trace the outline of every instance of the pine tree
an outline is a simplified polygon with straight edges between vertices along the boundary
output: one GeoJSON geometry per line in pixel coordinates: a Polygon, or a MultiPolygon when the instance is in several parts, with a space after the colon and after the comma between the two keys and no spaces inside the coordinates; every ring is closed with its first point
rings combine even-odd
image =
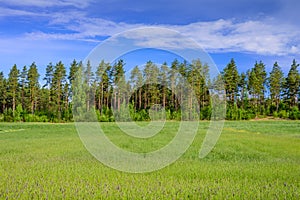
{"type": "Polygon", "coordinates": [[[286,80],[286,91],[290,107],[292,107],[296,105],[297,101],[297,96],[299,95],[300,89],[300,77],[299,72],[297,68],[299,67],[299,63],[298,65],[295,59],[293,61],[287,77],[286,80]]]}
{"type": "Polygon", "coordinates": [[[134,108],[136,110],[140,110],[142,107],[142,92],[143,80],[143,76],[141,71],[138,66],[135,66],[131,72],[130,80],[131,82],[131,88],[134,90],[132,91],[134,95],[133,99],[135,103],[134,108]]]}
{"type": "Polygon", "coordinates": [[[54,71],[54,67],[52,63],[49,63],[46,68],[46,71],[44,79],[45,83],[43,86],[43,88],[46,90],[43,90],[43,97],[44,97],[48,98],[43,101],[46,102],[47,102],[47,108],[48,118],[50,118],[51,113],[51,109],[53,105],[54,107],[55,102],[53,102],[53,96],[55,95],[55,91],[53,89],[53,85],[52,87],[53,81],[54,71]]]}
{"type": "MultiPolygon", "coordinates": [[[[77,73],[79,69],[79,65],[81,65],[81,63],[76,63],[78,62],[74,59],[72,63],[71,64],[69,72],[69,74],[68,78],[70,87],[72,87],[73,81],[75,80],[76,76],[77,73]]],[[[72,100],[72,92],[70,92],[70,97],[72,100]]]]}
{"type": "Polygon", "coordinates": [[[239,90],[240,97],[241,103],[241,108],[244,109],[245,104],[245,100],[247,97],[247,77],[245,73],[241,73],[239,80],[238,86],[239,90]]]}
{"type": "Polygon", "coordinates": [[[60,122],[61,118],[61,114],[63,111],[62,107],[63,101],[64,86],[66,79],[66,70],[64,65],[61,61],[57,63],[55,67],[51,85],[51,93],[56,95],[53,95],[53,100],[55,103],[54,109],[56,109],[52,112],[56,113],[57,117],[57,118],[60,122]]]}
{"type": "Polygon", "coordinates": [[[43,80],[46,82],[44,86],[42,87],[48,87],[49,90],[52,86],[51,83],[52,85],[52,81],[54,74],[54,67],[52,63],[49,63],[46,68],[46,72],[45,76],[43,80]]]}
{"type": "Polygon", "coordinates": [[[161,66],[160,72],[160,76],[159,74],[161,85],[162,83],[161,89],[162,101],[162,105],[165,109],[167,104],[168,90],[168,77],[167,77],[169,69],[166,62],[161,66]]]}
{"type": "Polygon", "coordinates": [[[83,66],[79,64],[78,73],[75,74],[75,78],[71,87],[71,90],[73,94],[72,105],[72,110],[75,121],[85,121],[86,115],[85,117],[86,109],[86,91],[85,82],[83,76],[83,66]]]}
{"type": "Polygon", "coordinates": [[[12,104],[12,109],[13,115],[14,115],[16,107],[17,102],[19,85],[18,86],[19,75],[20,75],[16,65],[14,65],[10,71],[8,79],[8,95],[10,100],[12,104]]]}
{"type": "Polygon", "coordinates": [[[115,88],[114,89],[114,107],[118,109],[119,110],[121,105],[121,101],[122,103],[125,99],[126,88],[125,73],[124,66],[126,65],[122,59],[115,62],[117,63],[113,65],[113,74],[114,80],[113,80],[115,88]]]}
{"type": "Polygon", "coordinates": [[[256,115],[258,110],[259,111],[261,112],[263,107],[265,90],[266,76],[265,65],[264,65],[261,60],[258,64],[256,61],[254,68],[252,68],[249,74],[249,90],[251,94],[252,95],[253,95],[255,101],[256,115]]]}
{"type": "Polygon", "coordinates": [[[88,61],[84,71],[84,83],[86,84],[87,88],[86,93],[87,91],[86,97],[87,97],[86,101],[87,110],[90,110],[92,104],[93,105],[94,105],[94,101],[95,97],[91,89],[92,84],[94,81],[94,74],[92,70],[92,67],[90,61],[88,61]]]}
{"type": "Polygon", "coordinates": [[[28,77],[28,71],[26,66],[24,66],[22,70],[20,78],[21,94],[21,101],[22,107],[25,111],[27,109],[27,105],[29,104],[27,104],[28,83],[27,81],[28,77]]]}
{"type": "MultiPolygon", "coordinates": [[[[75,60],[71,63],[67,82],[66,77],[66,69],[63,63],[59,62],[54,66],[50,63],[46,69],[43,89],[39,85],[39,76],[37,67],[34,62],[28,69],[25,65],[20,73],[15,64],[11,69],[7,77],[0,71],[0,119],[6,121],[37,121],[37,120],[58,122],[62,120],[71,121],[72,116],[70,103],[75,103],[78,109],[72,112],[82,111],[81,120],[94,119],[87,110],[92,104],[96,106],[98,116],[101,121],[113,121],[111,106],[123,110],[130,99],[130,111],[134,116],[136,120],[149,120],[147,109],[155,104],[161,104],[167,110],[167,119],[178,119],[183,116],[185,120],[194,118],[179,110],[186,104],[188,110],[194,109],[194,105],[198,103],[201,109],[201,119],[209,119],[212,108],[216,112],[222,111],[223,104],[213,108],[209,106],[211,102],[221,100],[212,97],[208,92],[212,85],[223,91],[222,78],[224,79],[228,102],[233,105],[226,116],[230,119],[248,119],[261,114],[272,114],[275,110],[279,113],[278,117],[288,117],[292,119],[297,119],[299,114],[300,82],[299,65],[294,59],[286,78],[276,61],[268,79],[263,62],[256,62],[253,68],[244,73],[238,74],[236,65],[233,59],[227,65],[220,76],[209,79],[209,67],[198,59],[189,64],[175,60],[172,63],[170,70],[166,62],[158,68],[155,64],[149,61],[142,72],[137,66],[131,71],[130,81],[125,80],[124,60],[119,60],[112,66],[108,63],[101,61],[94,76],[89,62],[85,69],[80,61],[78,64],[75,60]],[[72,93],[75,87],[79,87],[76,98],[72,99],[72,93]],[[183,89],[182,84],[187,80],[192,87],[183,89]],[[265,91],[270,91],[270,98],[265,98],[265,91]],[[198,99],[192,98],[192,90],[198,99]]],[[[128,116],[121,112],[116,112],[122,119],[127,120],[128,116]]]]}
{"type": "Polygon", "coordinates": [[[231,59],[230,63],[224,68],[223,72],[222,72],[225,85],[225,87],[226,95],[229,101],[230,105],[233,105],[237,96],[239,79],[239,75],[237,69],[234,59],[231,59]]]}
{"type": "Polygon", "coordinates": [[[67,81],[64,85],[63,90],[63,94],[62,98],[63,108],[64,120],[69,121],[70,121],[70,117],[69,102],[70,92],[71,94],[70,90],[70,86],[68,82],[67,81]]]}
{"type": "Polygon", "coordinates": [[[37,102],[39,89],[39,76],[40,76],[38,72],[37,67],[35,63],[31,63],[33,64],[29,67],[28,74],[28,81],[27,79],[28,84],[30,99],[30,109],[32,114],[34,114],[35,110],[37,106],[37,102]]]}
{"type": "Polygon", "coordinates": [[[150,79],[148,83],[151,83],[148,85],[149,90],[150,100],[150,104],[149,106],[160,103],[159,102],[159,92],[158,83],[159,69],[153,62],[150,66],[150,72],[149,77],[150,79]]]}
{"type": "Polygon", "coordinates": [[[196,74],[196,78],[195,82],[196,86],[194,86],[196,90],[196,93],[199,104],[200,107],[203,108],[209,104],[209,95],[208,88],[210,81],[209,72],[209,68],[207,64],[202,64],[202,63],[199,59],[192,61],[193,68],[191,68],[195,71],[194,73],[196,74]]]}
{"type": "Polygon", "coordinates": [[[111,65],[109,64],[106,69],[104,74],[103,75],[104,94],[104,98],[107,110],[111,105],[113,87],[112,85],[113,83],[113,69],[111,65]]]}
{"type": "Polygon", "coordinates": [[[170,107],[174,109],[175,110],[177,110],[178,105],[177,104],[175,91],[177,83],[177,78],[178,78],[177,74],[178,70],[179,62],[176,58],[171,64],[171,69],[169,71],[168,77],[170,84],[171,93],[170,102],[170,107]]]}
{"type": "Polygon", "coordinates": [[[3,113],[4,112],[6,108],[7,94],[7,81],[4,76],[3,72],[0,72],[0,113],[3,113]]]}
{"type": "Polygon", "coordinates": [[[77,63],[77,62],[74,58],[73,62],[72,62],[70,67],[68,79],[70,84],[72,85],[72,82],[75,80],[76,76],[77,71],[78,73],[79,67],[79,63],[77,63]]]}
{"type": "Polygon", "coordinates": [[[270,76],[268,80],[270,89],[271,96],[271,100],[274,104],[275,103],[276,108],[276,112],[278,112],[279,105],[280,101],[280,96],[282,91],[283,81],[284,75],[280,67],[277,62],[275,62],[272,71],[270,72],[270,76]]]}
{"type": "Polygon", "coordinates": [[[96,91],[97,97],[97,109],[99,109],[101,114],[104,103],[104,83],[105,71],[108,66],[108,65],[103,59],[98,66],[96,71],[95,74],[96,75],[95,78],[96,81],[98,86],[97,87],[96,91]]]}

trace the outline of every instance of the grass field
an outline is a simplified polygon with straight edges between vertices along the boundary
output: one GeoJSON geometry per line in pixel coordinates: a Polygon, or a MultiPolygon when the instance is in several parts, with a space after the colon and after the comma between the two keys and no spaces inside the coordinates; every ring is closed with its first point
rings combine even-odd
{"type": "MultiPolygon", "coordinates": [[[[200,122],[200,129],[192,145],[184,155],[177,161],[164,169],[150,173],[138,174],[133,174],[116,171],[105,166],[95,159],[84,147],[77,134],[74,124],[42,124],[4,123],[0,124],[0,199],[7,199],[112,199],[300,199],[300,121],[238,121],[234,122],[226,122],[221,136],[213,151],[202,160],[197,157],[209,122],[200,122]]],[[[122,148],[137,152],[151,151],[160,148],[169,142],[175,134],[178,122],[168,122],[162,132],[153,138],[145,140],[129,138],[129,136],[125,135],[112,123],[102,123],[103,128],[111,140],[122,148]]]]}

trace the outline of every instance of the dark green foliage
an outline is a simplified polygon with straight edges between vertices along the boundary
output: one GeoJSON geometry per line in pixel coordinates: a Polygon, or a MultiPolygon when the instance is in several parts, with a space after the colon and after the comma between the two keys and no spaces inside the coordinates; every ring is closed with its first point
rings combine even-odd
{"type": "Polygon", "coordinates": [[[290,108],[296,106],[297,102],[299,98],[300,88],[300,75],[298,69],[299,65],[294,59],[293,62],[291,66],[291,68],[286,79],[285,85],[286,83],[286,91],[285,89],[286,95],[286,99],[289,103],[289,106],[290,108]]]}
{"type": "Polygon", "coordinates": [[[252,97],[255,110],[256,114],[256,116],[263,114],[264,101],[265,97],[265,93],[266,89],[265,88],[266,80],[267,75],[265,69],[265,65],[264,65],[261,60],[258,64],[256,61],[254,68],[252,68],[248,74],[249,78],[248,76],[249,83],[248,84],[249,92],[252,97]]]}
{"type": "Polygon", "coordinates": [[[18,70],[16,65],[14,65],[10,71],[8,79],[8,86],[7,90],[8,96],[7,101],[9,104],[12,111],[13,116],[16,108],[16,107],[18,99],[19,83],[18,84],[19,78],[19,70],[18,70]]]}
{"type": "Polygon", "coordinates": [[[234,59],[232,59],[228,65],[224,68],[223,73],[222,71],[225,87],[226,93],[228,100],[228,102],[232,105],[233,105],[235,101],[237,96],[239,80],[239,76],[236,65],[234,59]]]}
{"type": "Polygon", "coordinates": [[[28,71],[27,78],[28,88],[29,92],[30,108],[31,114],[35,114],[34,113],[37,107],[39,84],[38,80],[40,75],[39,75],[37,67],[33,62],[28,71]]]}
{"type": "MultiPolygon", "coordinates": [[[[112,64],[101,61],[94,71],[89,61],[85,67],[82,62],[73,61],[68,71],[63,63],[59,62],[55,65],[49,64],[46,68],[46,72],[43,78],[45,84],[40,87],[38,68],[34,62],[28,69],[25,65],[20,72],[15,64],[7,77],[0,71],[0,121],[15,122],[68,122],[73,121],[73,114],[83,120],[97,120],[103,122],[109,122],[117,120],[124,121],[147,121],[151,120],[150,110],[159,105],[165,112],[165,120],[190,120],[197,112],[200,120],[209,120],[218,116],[210,116],[219,109],[211,106],[212,98],[209,90],[211,83],[221,89],[223,81],[226,92],[227,106],[226,120],[247,120],[255,118],[269,117],[289,119],[300,119],[300,77],[298,69],[299,64],[294,60],[286,78],[276,61],[268,78],[264,65],[261,61],[255,63],[254,67],[243,73],[239,74],[234,59],[230,61],[219,76],[210,81],[209,66],[197,59],[190,63],[174,60],[169,68],[166,63],[158,66],[149,60],[142,70],[137,66],[131,70],[129,80],[125,80],[125,69],[126,63],[121,59],[112,64]],[[192,110],[191,114],[181,112],[183,98],[188,104],[188,109],[192,110]],[[189,92],[183,91],[181,85],[185,80],[190,86],[189,92]],[[200,109],[200,114],[192,105],[196,104],[200,109]],[[88,113],[84,116],[77,116],[83,111],[88,113]],[[195,99],[190,93],[195,93],[195,99]],[[127,108],[130,112],[124,112],[127,108]]],[[[157,120],[157,116],[152,116],[157,120]]]]}
{"type": "Polygon", "coordinates": [[[276,61],[275,63],[271,72],[270,71],[270,76],[268,80],[270,89],[272,104],[275,103],[276,107],[276,112],[278,111],[280,100],[280,96],[283,88],[283,84],[284,80],[283,81],[284,76],[282,71],[280,67],[276,61]]]}

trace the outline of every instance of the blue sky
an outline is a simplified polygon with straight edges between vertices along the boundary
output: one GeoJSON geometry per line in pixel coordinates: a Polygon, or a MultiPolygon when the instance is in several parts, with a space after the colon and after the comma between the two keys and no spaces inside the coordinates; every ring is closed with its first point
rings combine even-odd
{"type": "Polygon", "coordinates": [[[174,0],[131,1],[127,0],[51,0],[0,0],[0,71],[7,73],[14,63],[21,69],[24,65],[28,66],[35,60],[43,76],[44,67],[50,62],[57,63],[60,59],[68,66],[73,59],[82,60],[88,55],[90,51],[110,36],[134,28],[149,26],[153,26],[175,30],[197,42],[205,51],[209,53],[220,70],[234,57],[240,71],[245,71],[253,66],[255,61],[263,60],[269,71],[276,60],[286,73],[294,58],[300,62],[300,24],[299,17],[300,1],[295,0],[174,0]]]}

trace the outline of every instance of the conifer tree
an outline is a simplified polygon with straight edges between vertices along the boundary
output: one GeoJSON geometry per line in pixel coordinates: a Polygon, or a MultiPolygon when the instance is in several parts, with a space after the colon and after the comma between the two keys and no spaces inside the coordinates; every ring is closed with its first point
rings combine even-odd
{"type": "Polygon", "coordinates": [[[237,69],[234,59],[231,59],[230,63],[224,68],[223,73],[222,71],[225,86],[226,94],[227,97],[231,105],[234,103],[237,96],[239,79],[239,75],[237,69]]]}
{"type": "Polygon", "coordinates": [[[270,71],[270,76],[268,80],[269,84],[271,97],[272,103],[275,103],[277,113],[278,111],[280,100],[280,96],[282,91],[283,81],[284,76],[282,71],[280,67],[276,61],[273,66],[273,68],[271,72],[270,71]]]}
{"type": "Polygon", "coordinates": [[[37,67],[35,63],[31,63],[33,64],[29,67],[28,74],[27,79],[28,77],[27,83],[28,81],[28,85],[30,100],[30,110],[33,115],[37,106],[37,102],[39,89],[39,76],[40,76],[38,72],[37,67]]]}
{"type": "Polygon", "coordinates": [[[289,106],[292,107],[296,105],[297,101],[297,96],[299,95],[300,89],[300,77],[298,69],[299,65],[296,61],[295,58],[292,63],[291,67],[288,73],[288,75],[286,79],[286,91],[289,103],[289,106]]]}
{"type": "Polygon", "coordinates": [[[14,65],[10,71],[8,78],[8,96],[12,106],[11,107],[14,115],[18,98],[19,87],[18,83],[19,81],[19,70],[18,70],[16,65],[14,65]]]}

